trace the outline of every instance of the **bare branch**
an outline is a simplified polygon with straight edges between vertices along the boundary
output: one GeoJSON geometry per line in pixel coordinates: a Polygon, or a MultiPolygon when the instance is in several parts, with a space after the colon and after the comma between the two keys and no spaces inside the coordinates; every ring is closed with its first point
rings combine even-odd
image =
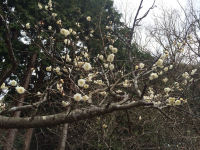
{"type": "Polygon", "coordinates": [[[102,115],[114,112],[114,111],[130,109],[132,108],[144,106],[153,106],[153,103],[149,103],[142,101],[138,101],[136,102],[134,101],[130,102],[131,103],[121,105],[115,104],[110,104],[109,107],[101,107],[91,106],[87,108],[83,109],[76,109],[72,111],[69,113],[65,112],[53,115],[43,116],[37,116],[33,118],[29,117],[24,118],[18,117],[10,117],[0,116],[0,128],[31,128],[42,127],[53,126],[65,123],[70,123],[75,122],[80,120],[89,119],[102,115]]]}

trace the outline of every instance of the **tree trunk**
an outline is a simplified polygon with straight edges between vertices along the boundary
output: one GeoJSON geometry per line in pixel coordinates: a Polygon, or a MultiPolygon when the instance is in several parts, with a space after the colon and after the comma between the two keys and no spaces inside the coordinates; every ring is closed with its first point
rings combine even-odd
{"type": "Polygon", "coordinates": [[[67,135],[68,127],[69,126],[67,122],[66,124],[64,124],[62,131],[62,133],[60,141],[59,149],[57,150],[65,150],[66,144],[67,135]]]}
{"type": "MultiPolygon", "coordinates": [[[[67,137],[67,133],[69,124],[67,123],[65,123],[62,129],[62,134],[60,139],[59,148],[58,146],[59,149],[57,150],[65,150],[67,137]]],[[[67,109],[67,112],[66,112],[68,115],[71,109],[71,107],[65,109],[67,109]]],[[[71,95],[71,92],[70,93],[71,95]]]]}
{"type": "Polygon", "coordinates": [[[31,142],[33,131],[34,133],[34,129],[32,128],[31,128],[27,130],[25,136],[24,149],[25,150],[29,150],[31,142]]]}
{"type": "MultiPolygon", "coordinates": [[[[29,66],[28,64],[28,68],[26,74],[24,78],[24,82],[23,87],[26,89],[28,89],[28,87],[31,77],[32,71],[32,67],[33,69],[37,56],[37,55],[38,54],[34,53],[31,60],[29,66]]],[[[6,150],[12,150],[13,148],[13,146],[15,138],[17,131],[17,129],[10,129],[8,133],[7,139],[7,143],[6,141],[4,148],[6,150]]],[[[23,105],[24,100],[25,98],[25,94],[21,95],[20,94],[19,103],[17,105],[18,107],[23,105]]],[[[20,117],[21,111],[18,111],[14,113],[14,117],[20,117]]]]}

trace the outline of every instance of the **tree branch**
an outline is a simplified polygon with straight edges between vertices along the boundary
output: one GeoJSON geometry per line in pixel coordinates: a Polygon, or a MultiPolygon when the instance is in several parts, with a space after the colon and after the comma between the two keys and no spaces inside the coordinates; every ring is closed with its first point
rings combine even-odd
{"type": "Polygon", "coordinates": [[[76,109],[72,111],[69,113],[65,112],[53,115],[43,116],[37,116],[33,118],[29,117],[24,118],[18,117],[10,117],[0,116],[0,128],[31,128],[42,127],[53,126],[65,123],[69,123],[76,122],[76,121],[88,119],[102,115],[114,112],[114,111],[130,109],[132,108],[144,106],[153,106],[153,103],[147,103],[143,101],[139,101],[135,102],[133,100],[133,102],[126,104],[120,105],[116,104],[112,104],[107,107],[107,108],[103,106],[104,107],[99,107],[93,106],[83,109],[76,109]]]}

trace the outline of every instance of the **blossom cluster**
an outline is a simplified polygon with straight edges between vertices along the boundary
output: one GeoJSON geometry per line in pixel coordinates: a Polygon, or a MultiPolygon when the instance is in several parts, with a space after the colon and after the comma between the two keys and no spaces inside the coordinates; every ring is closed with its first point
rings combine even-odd
{"type": "MultiPolygon", "coordinates": [[[[53,5],[51,0],[49,0],[48,4],[43,6],[42,2],[37,4],[40,10],[48,11],[53,21],[40,30],[47,33],[48,37],[41,35],[37,35],[41,38],[39,38],[46,48],[41,53],[47,56],[52,61],[47,65],[45,66],[46,76],[49,78],[44,80],[49,84],[53,82],[53,89],[50,93],[59,95],[58,97],[62,96],[60,103],[63,107],[67,107],[71,105],[71,103],[87,105],[87,103],[100,104],[104,102],[108,99],[115,96],[119,99],[125,95],[136,95],[146,102],[151,103],[158,107],[164,105],[177,106],[187,102],[187,99],[180,98],[180,97],[177,93],[183,90],[184,85],[192,82],[195,75],[198,69],[194,69],[190,72],[185,72],[179,77],[182,79],[176,78],[180,81],[173,81],[169,75],[173,70],[175,66],[167,61],[169,55],[169,51],[164,51],[163,55],[156,60],[152,66],[142,61],[134,61],[127,65],[130,65],[131,70],[118,67],[118,53],[122,50],[117,47],[117,38],[112,36],[110,31],[113,29],[112,21],[109,21],[109,25],[104,26],[106,30],[104,36],[106,40],[103,45],[102,51],[98,51],[98,53],[92,53],[94,50],[88,46],[88,41],[92,40],[96,32],[92,26],[89,26],[87,37],[81,29],[82,25],[78,20],[72,27],[66,27],[63,22],[59,17],[57,13],[53,12],[53,5]],[[148,85],[147,90],[142,94],[142,88],[144,84],[148,85]],[[49,41],[50,45],[45,45],[45,41],[49,41]],[[57,48],[56,42],[59,43],[57,48]]],[[[7,83],[3,83],[0,88],[4,91],[9,90],[9,88],[14,88],[18,94],[22,94],[29,90],[19,85],[19,83],[15,80],[11,80],[7,83]]],[[[26,33],[37,25],[31,25],[28,21],[25,26],[26,33]]],[[[87,24],[92,24],[93,19],[92,16],[85,16],[84,21],[87,21],[87,24]]],[[[38,91],[36,95],[41,96],[42,94],[38,91]]]]}
{"type": "Polygon", "coordinates": [[[5,83],[3,83],[0,88],[0,89],[4,91],[7,90],[9,90],[9,88],[15,87],[15,88],[17,92],[17,93],[22,94],[26,91],[24,87],[20,86],[18,86],[18,84],[16,80],[10,80],[9,84],[8,85],[7,87],[5,83]]]}

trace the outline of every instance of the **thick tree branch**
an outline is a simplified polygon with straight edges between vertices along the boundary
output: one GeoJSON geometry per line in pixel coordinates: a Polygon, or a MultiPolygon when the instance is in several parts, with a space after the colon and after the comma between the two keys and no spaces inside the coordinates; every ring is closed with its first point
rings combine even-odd
{"type": "Polygon", "coordinates": [[[0,116],[0,128],[31,128],[42,127],[53,126],[65,123],[71,123],[76,121],[88,119],[98,116],[106,114],[111,113],[118,110],[124,110],[142,106],[153,106],[153,103],[147,103],[143,101],[139,101],[135,102],[133,100],[133,102],[126,104],[120,105],[116,104],[112,104],[108,107],[100,107],[92,106],[85,109],[76,109],[72,111],[69,113],[65,112],[53,115],[43,116],[38,116],[33,118],[29,117],[24,118],[18,117],[10,117],[0,116]]]}

